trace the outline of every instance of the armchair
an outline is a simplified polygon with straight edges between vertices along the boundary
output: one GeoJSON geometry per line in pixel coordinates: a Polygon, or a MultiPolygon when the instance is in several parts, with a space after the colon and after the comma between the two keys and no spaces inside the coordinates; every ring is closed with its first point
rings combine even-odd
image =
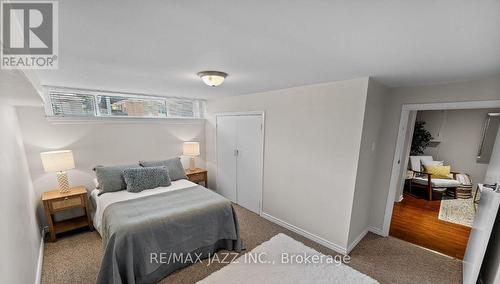
{"type": "Polygon", "coordinates": [[[432,201],[433,199],[433,191],[437,191],[441,192],[450,190],[454,190],[455,199],[457,195],[456,192],[457,188],[461,183],[455,179],[458,173],[452,171],[453,179],[440,178],[436,178],[432,176],[432,174],[425,172],[421,170],[423,162],[432,163],[432,162],[441,163],[437,161],[433,161],[432,156],[410,156],[410,163],[411,169],[413,173],[411,181],[410,186],[425,189],[428,195],[428,199],[432,201]]]}

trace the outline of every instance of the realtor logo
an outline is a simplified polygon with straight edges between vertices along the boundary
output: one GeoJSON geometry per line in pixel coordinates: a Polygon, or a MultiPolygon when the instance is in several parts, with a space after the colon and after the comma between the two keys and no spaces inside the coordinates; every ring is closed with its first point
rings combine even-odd
{"type": "Polygon", "coordinates": [[[8,2],[2,1],[1,4],[1,39],[2,43],[1,58],[1,69],[57,69],[58,38],[57,1],[22,1],[8,2]]]}

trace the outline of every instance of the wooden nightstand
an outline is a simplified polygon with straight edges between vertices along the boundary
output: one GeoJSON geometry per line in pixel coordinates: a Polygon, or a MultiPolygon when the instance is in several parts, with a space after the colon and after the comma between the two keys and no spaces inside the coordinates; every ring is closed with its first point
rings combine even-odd
{"type": "Polygon", "coordinates": [[[197,168],[193,170],[187,169],[185,171],[186,175],[191,182],[197,183],[204,182],[205,187],[208,187],[207,170],[201,169],[202,168],[197,168]]]}
{"type": "Polygon", "coordinates": [[[70,192],[66,193],[61,193],[57,190],[49,191],[42,194],[42,199],[45,211],[46,218],[49,225],[50,238],[51,242],[56,240],[56,234],[87,226],[93,231],[93,227],[90,215],[90,209],[87,200],[87,192],[86,187],[80,186],[71,188],[70,192]],[[67,220],[56,222],[54,220],[54,213],[63,211],[74,208],[83,208],[85,212],[84,216],[73,218],[67,220]]]}

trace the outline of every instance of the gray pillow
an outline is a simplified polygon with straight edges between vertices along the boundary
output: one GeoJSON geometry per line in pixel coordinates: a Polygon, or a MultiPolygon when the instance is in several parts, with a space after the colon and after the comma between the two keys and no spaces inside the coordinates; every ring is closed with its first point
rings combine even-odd
{"type": "Polygon", "coordinates": [[[185,171],[180,160],[180,157],[171,158],[171,159],[156,161],[141,161],[139,162],[141,166],[146,167],[153,167],[166,166],[168,169],[171,181],[175,181],[181,179],[187,179],[187,177],[185,173],[185,171]]]}
{"type": "Polygon", "coordinates": [[[160,187],[166,187],[171,185],[168,168],[164,166],[159,167],[147,167],[129,168],[124,170],[123,173],[124,179],[127,186],[127,191],[132,192],[140,192],[144,190],[149,189],[160,187]]]}
{"type": "Polygon", "coordinates": [[[107,166],[96,166],[94,169],[99,186],[99,191],[100,189],[99,195],[100,195],[106,192],[113,192],[127,189],[123,176],[123,170],[130,168],[134,168],[140,166],[137,164],[133,164],[131,165],[107,166]]]}

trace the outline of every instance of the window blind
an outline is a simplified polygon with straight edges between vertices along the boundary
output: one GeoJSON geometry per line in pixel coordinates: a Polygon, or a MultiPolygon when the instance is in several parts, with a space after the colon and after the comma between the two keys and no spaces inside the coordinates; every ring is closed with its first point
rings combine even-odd
{"type": "Polygon", "coordinates": [[[91,95],[73,94],[51,93],[50,98],[52,110],[54,116],[67,116],[86,117],[95,116],[94,96],[91,95]]]}
{"type": "Polygon", "coordinates": [[[198,101],[189,100],[175,99],[171,99],[166,101],[167,109],[167,113],[169,117],[173,117],[186,118],[184,117],[196,118],[200,117],[200,112],[199,110],[200,106],[198,101]]]}
{"type": "Polygon", "coordinates": [[[100,92],[89,93],[88,91],[79,94],[77,90],[65,92],[59,91],[49,91],[52,113],[47,115],[70,117],[135,117],[158,118],[202,118],[202,109],[203,101],[198,99],[179,98],[167,97],[143,97],[136,95],[119,94],[115,95],[104,94],[100,92]]]}
{"type": "Polygon", "coordinates": [[[167,117],[166,105],[165,100],[133,98],[120,96],[97,96],[98,115],[105,116],[120,116],[143,117],[167,117]]]}

